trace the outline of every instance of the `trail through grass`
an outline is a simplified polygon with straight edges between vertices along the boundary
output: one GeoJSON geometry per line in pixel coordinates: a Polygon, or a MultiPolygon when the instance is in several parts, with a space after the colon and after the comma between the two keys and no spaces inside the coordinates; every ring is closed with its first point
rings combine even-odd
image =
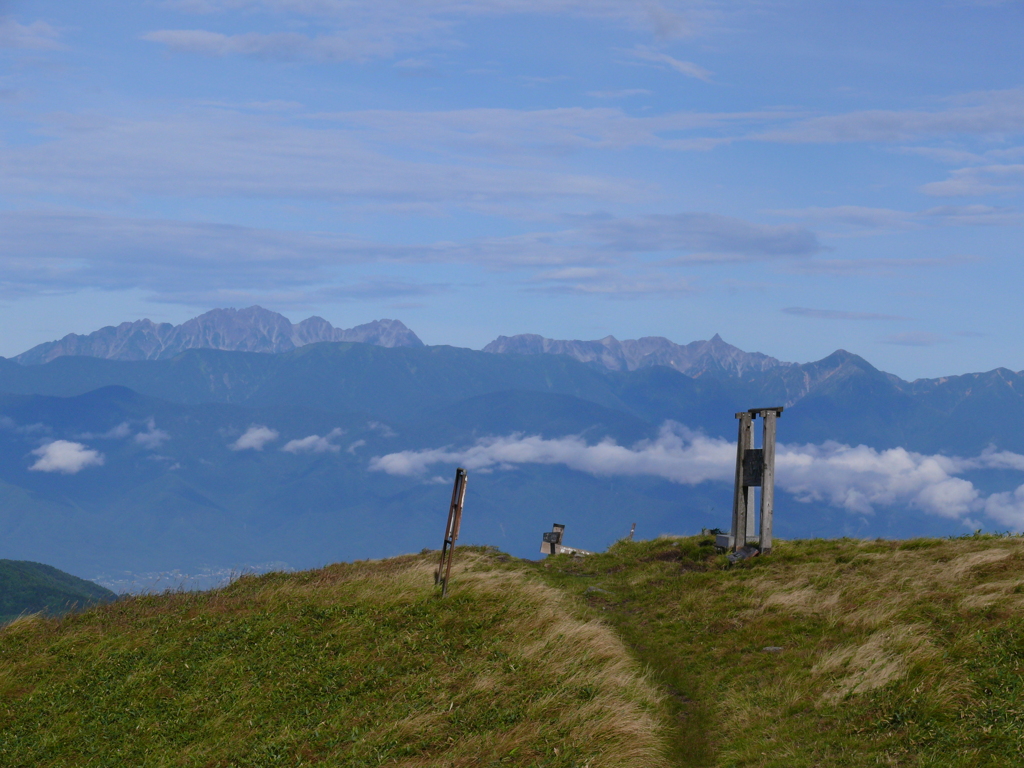
{"type": "Polygon", "coordinates": [[[671,713],[664,723],[676,765],[689,766],[808,768],[812,766],[910,766],[954,768],[1024,765],[1024,540],[981,536],[955,540],[874,541],[830,540],[779,542],[773,555],[729,567],[707,538],[666,538],[643,542],[620,542],[608,552],[581,559],[560,555],[534,567],[552,584],[576,594],[617,629],[668,696],[671,713]]]}

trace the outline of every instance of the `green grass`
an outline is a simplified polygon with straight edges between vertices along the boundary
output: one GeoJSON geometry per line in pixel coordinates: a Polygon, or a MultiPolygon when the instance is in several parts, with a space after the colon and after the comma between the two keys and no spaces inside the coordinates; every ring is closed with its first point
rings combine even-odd
{"type": "Polygon", "coordinates": [[[33,562],[0,559],[0,625],[25,614],[43,613],[54,616],[102,602],[114,601],[117,596],[109,590],[97,584],[71,575],[51,566],[33,562]]]}
{"type": "Polygon", "coordinates": [[[876,541],[824,540],[778,542],[774,554],[731,566],[703,536],[621,543],[598,555],[521,562],[492,550],[459,548],[450,598],[439,601],[432,583],[433,554],[334,566],[316,571],[242,578],[223,590],[132,598],[66,617],[21,619],[0,632],[0,766],[552,766],[692,766],[782,768],[885,766],[964,768],[1024,765],[1024,539],[976,536],[953,540],[876,541]]]}
{"type": "Polygon", "coordinates": [[[549,583],[578,596],[617,630],[666,693],[673,712],[663,721],[675,764],[689,766],[922,766],[1009,766],[1024,765],[1024,540],[978,536],[956,540],[875,541],[827,540],[779,542],[773,555],[729,567],[709,539],[691,538],[618,543],[610,551],[580,560],[560,555],[535,567],[549,583]]]}
{"type": "Polygon", "coordinates": [[[575,619],[569,600],[518,569],[506,569],[496,553],[460,549],[449,598],[440,601],[433,586],[432,555],[334,566],[305,573],[244,577],[222,590],[130,598],[61,619],[21,619],[0,632],[0,766],[304,766],[447,766],[490,765],[570,767],[662,765],[657,729],[658,698],[614,634],[602,624],[575,619]]]}

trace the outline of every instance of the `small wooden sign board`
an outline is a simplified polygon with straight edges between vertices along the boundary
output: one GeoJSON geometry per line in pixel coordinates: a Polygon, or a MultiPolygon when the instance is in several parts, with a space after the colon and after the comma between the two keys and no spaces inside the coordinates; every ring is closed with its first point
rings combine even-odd
{"type": "Polygon", "coordinates": [[[565,546],[561,544],[564,533],[565,526],[561,524],[554,524],[552,532],[544,532],[542,535],[541,553],[546,555],[571,554],[590,555],[595,553],[583,549],[565,546]]]}

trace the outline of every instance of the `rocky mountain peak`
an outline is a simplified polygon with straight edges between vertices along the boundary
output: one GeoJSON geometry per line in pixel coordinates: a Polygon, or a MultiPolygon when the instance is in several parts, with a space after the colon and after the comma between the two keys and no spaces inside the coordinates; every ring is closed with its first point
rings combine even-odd
{"type": "Polygon", "coordinates": [[[708,341],[696,341],[682,346],[662,337],[644,337],[639,339],[619,341],[613,335],[594,341],[564,340],[547,339],[535,334],[522,334],[510,337],[501,336],[484,347],[483,351],[491,353],[544,354],[565,354],[579,361],[597,365],[612,370],[632,370],[653,365],[664,365],[691,376],[711,375],[742,376],[750,372],[759,372],[782,366],[793,365],[759,353],[747,353],[727,343],[717,333],[708,341]]]}
{"type": "Polygon", "coordinates": [[[399,320],[383,319],[348,329],[335,328],[325,319],[313,316],[295,325],[279,313],[255,305],[244,309],[226,308],[214,309],[176,326],[169,323],[156,324],[147,319],[106,327],[87,335],[70,334],[59,340],[39,345],[14,358],[17,362],[27,365],[44,363],[62,356],[73,355],[125,360],[153,360],[170,358],[185,350],[199,348],[270,353],[285,352],[310,343],[325,341],[350,341],[388,347],[423,346],[422,341],[399,320]]]}

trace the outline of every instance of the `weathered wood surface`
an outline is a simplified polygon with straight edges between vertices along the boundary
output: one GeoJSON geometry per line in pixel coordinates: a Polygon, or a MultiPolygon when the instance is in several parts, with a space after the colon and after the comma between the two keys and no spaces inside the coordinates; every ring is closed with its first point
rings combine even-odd
{"type": "Polygon", "coordinates": [[[460,532],[462,515],[468,477],[466,470],[460,467],[456,471],[449,511],[445,529],[445,535],[438,569],[435,575],[435,584],[440,583],[442,590],[442,597],[446,596],[453,560],[455,545],[460,532]]]}

